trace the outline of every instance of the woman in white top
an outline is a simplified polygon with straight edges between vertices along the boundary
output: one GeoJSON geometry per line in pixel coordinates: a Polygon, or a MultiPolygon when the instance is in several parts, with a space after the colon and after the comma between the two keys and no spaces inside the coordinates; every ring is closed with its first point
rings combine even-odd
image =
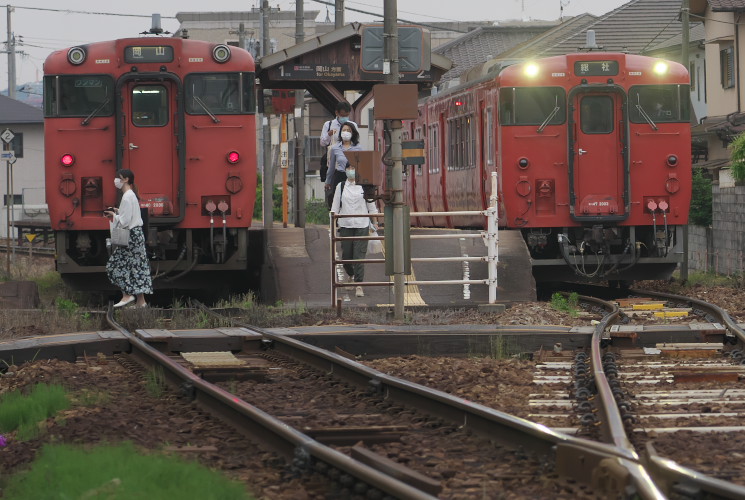
{"type": "Polygon", "coordinates": [[[113,307],[118,308],[128,305],[134,301],[139,308],[147,306],[143,294],[153,294],[149,263],[146,252],[143,225],[138,198],[135,191],[134,174],[131,170],[122,169],[114,180],[115,187],[123,192],[119,208],[114,208],[104,212],[112,227],[117,224],[130,230],[128,247],[115,247],[106,266],[108,276],[111,282],[122,290],[123,298],[113,307]]]}
{"type": "MultiPolygon", "coordinates": [[[[338,184],[335,190],[331,211],[339,215],[354,214],[370,214],[379,213],[375,204],[365,200],[362,186],[356,184],[355,180],[356,172],[354,166],[348,163],[345,171],[347,180],[338,184]]],[[[371,225],[377,231],[377,227],[370,218],[366,217],[351,217],[338,219],[339,232],[341,237],[356,236],[368,236],[371,225]]],[[[368,245],[368,240],[342,240],[342,260],[352,260],[365,259],[368,245]]],[[[348,276],[356,282],[364,282],[364,264],[360,263],[342,265],[348,276]]],[[[364,293],[361,286],[356,286],[356,297],[363,297],[364,293]]]]}

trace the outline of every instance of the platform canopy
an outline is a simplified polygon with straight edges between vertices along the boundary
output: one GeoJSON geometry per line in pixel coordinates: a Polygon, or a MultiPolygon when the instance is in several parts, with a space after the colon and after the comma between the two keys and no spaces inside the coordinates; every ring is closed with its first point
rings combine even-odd
{"type": "MultiPolygon", "coordinates": [[[[258,59],[256,74],[262,89],[306,89],[327,109],[333,114],[336,104],[344,99],[344,91],[358,91],[362,96],[352,105],[356,110],[367,104],[373,97],[372,88],[385,80],[382,52],[383,24],[368,24],[352,23],[343,27],[258,59]]],[[[430,88],[446,72],[452,67],[452,60],[431,52],[429,33],[426,29],[417,26],[399,25],[399,55],[400,83],[417,83],[420,91],[430,88]]]]}

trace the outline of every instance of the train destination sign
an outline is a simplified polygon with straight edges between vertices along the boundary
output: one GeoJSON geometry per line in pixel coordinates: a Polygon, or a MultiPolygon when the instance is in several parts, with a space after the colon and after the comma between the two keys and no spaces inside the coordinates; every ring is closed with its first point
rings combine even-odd
{"type": "Polygon", "coordinates": [[[574,64],[574,73],[578,76],[618,76],[619,66],[617,61],[576,61],[574,64]]]}
{"type": "Polygon", "coordinates": [[[270,70],[272,79],[309,80],[348,80],[350,77],[349,64],[334,64],[283,64],[270,70]]]}
{"type": "Polygon", "coordinates": [[[174,58],[174,54],[173,47],[169,46],[129,46],[125,48],[125,63],[149,63],[172,62],[174,58]]]}

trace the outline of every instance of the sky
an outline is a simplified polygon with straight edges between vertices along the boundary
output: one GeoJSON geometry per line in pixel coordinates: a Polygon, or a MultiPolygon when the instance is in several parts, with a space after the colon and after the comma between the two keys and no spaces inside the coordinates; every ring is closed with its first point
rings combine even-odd
{"type": "MultiPolygon", "coordinates": [[[[162,17],[162,28],[173,33],[179,27],[175,17],[177,12],[222,11],[247,11],[260,5],[260,0],[211,0],[207,9],[203,0],[129,0],[125,2],[103,2],[97,0],[17,0],[10,4],[15,8],[11,15],[11,28],[17,40],[21,37],[24,45],[17,45],[16,50],[26,53],[16,56],[17,84],[41,80],[44,59],[55,50],[90,42],[135,36],[150,28],[151,13],[160,13],[162,17]]],[[[587,12],[598,16],[622,5],[629,0],[457,0],[453,2],[442,0],[397,0],[398,18],[425,23],[453,21],[531,19],[538,20],[554,20],[560,17],[562,5],[564,16],[571,16],[587,12]],[[436,11],[431,7],[438,4],[436,11]]],[[[369,16],[349,9],[345,13],[345,22],[369,22],[382,20],[384,0],[345,0],[345,8],[377,13],[369,16]]],[[[317,21],[325,20],[327,7],[333,21],[333,0],[324,1],[304,0],[304,10],[319,10],[317,21]]],[[[2,50],[6,50],[7,30],[7,4],[0,2],[0,7],[2,50]]],[[[8,55],[3,53],[0,57],[0,90],[8,87],[8,55]]],[[[295,0],[269,0],[269,6],[295,12],[295,0]]]]}

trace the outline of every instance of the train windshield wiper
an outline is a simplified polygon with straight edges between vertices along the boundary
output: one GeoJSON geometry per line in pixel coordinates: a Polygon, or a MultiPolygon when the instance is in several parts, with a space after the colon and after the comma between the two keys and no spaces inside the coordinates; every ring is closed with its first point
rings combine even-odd
{"type": "Polygon", "coordinates": [[[537,130],[537,133],[541,133],[550,122],[553,119],[560,109],[558,105],[558,97],[556,97],[555,106],[551,112],[547,117],[542,123],[537,130]]]}
{"type": "Polygon", "coordinates": [[[199,97],[195,96],[194,95],[194,99],[200,106],[210,117],[213,121],[215,123],[219,123],[220,121],[210,110],[207,106],[199,97]]]}
{"type": "Polygon", "coordinates": [[[104,101],[87,116],[81,123],[82,126],[87,126],[91,119],[99,112],[109,103],[111,97],[107,97],[104,101]]]}
{"type": "Polygon", "coordinates": [[[635,105],[640,114],[651,127],[654,131],[658,130],[658,128],[655,123],[643,108],[639,102],[635,105]]]}

